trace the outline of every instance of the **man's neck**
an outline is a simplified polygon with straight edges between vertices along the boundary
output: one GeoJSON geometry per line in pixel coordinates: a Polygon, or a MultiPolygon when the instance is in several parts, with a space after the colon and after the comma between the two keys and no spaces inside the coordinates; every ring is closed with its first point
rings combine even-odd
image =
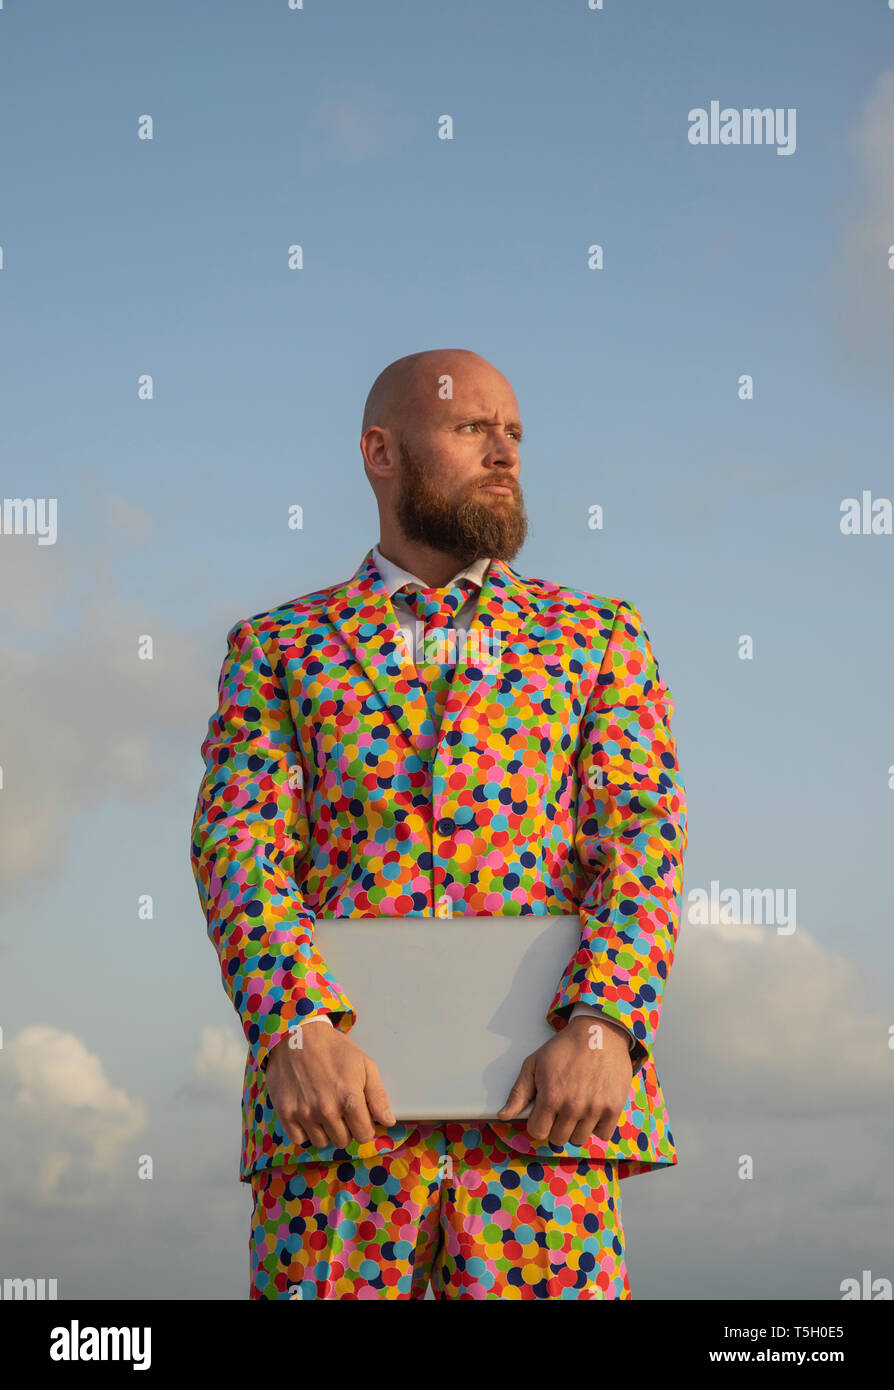
{"type": "Polygon", "coordinates": [[[472,562],[473,557],[461,556],[437,550],[423,544],[402,540],[396,542],[379,540],[377,547],[382,556],[409,573],[418,577],[428,588],[443,588],[450,583],[454,576],[472,562]]]}

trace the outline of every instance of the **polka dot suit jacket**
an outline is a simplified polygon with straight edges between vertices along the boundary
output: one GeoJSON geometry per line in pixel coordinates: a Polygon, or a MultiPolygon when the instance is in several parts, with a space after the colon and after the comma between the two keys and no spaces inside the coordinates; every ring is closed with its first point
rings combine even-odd
{"type": "Polygon", "coordinates": [[[435,749],[418,749],[428,708],[405,650],[391,601],[369,551],[352,578],[239,622],[231,628],[219,683],[219,703],[202,746],[205,767],[192,826],[192,867],[226,990],[238,1012],[248,1045],[243,1094],[242,1180],[262,1167],[392,1150],[412,1133],[413,1125],[377,1126],[374,1142],[340,1149],[287,1143],[267,1095],[264,1070],[269,1051],[288,1034],[289,1022],[319,1011],[337,1014],[345,1032],[357,1021],[349,996],[314,948],[314,917],[343,917],[581,913],[581,946],[557,982],[546,1020],[561,1029],[576,1002],[594,1003],[637,1037],[630,1094],[611,1139],[566,1146],[532,1144],[523,1121],[490,1123],[504,1146],[542,1159],[555,1155],[617,1160],[622,1178],[678,1161],[652,1051],[678,928],[686,829],[685,795],[670,726],[673,700],[661,677],[640,615],[632,604],[521,575],[503,560],[490,562],[468,634],[468,658],[457,664],[435,749]]]}

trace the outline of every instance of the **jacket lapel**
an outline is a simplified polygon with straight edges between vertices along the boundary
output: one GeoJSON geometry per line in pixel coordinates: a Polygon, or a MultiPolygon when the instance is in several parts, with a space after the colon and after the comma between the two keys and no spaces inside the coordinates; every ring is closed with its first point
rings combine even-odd
{"type": "MultiPolygon", "coordinates": [[[[412,664],[406,661],[403,637],[387,591],[369,550],[352,578],[332,589],[325,606],[328,618],[366,676],[381,705],[417,753],[420,732],[427,713],[425,696],[412,664]]],[[[526,627],[535,613],[526,583],[504,560],[493,560],[487,568],[468,635],[465,659],[461,651],[444,714],[443,731],[460,720],[469,702],[498,691],[505,668],[508,649],[521,643],[526,654],[533,640],[525,636],[526,627]]]]}

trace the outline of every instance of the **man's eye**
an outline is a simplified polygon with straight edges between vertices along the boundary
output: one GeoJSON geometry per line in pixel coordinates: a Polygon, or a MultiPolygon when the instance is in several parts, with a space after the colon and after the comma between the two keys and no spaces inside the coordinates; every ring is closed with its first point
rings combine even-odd
{"type": "MultiPolygon", "coordinates": [[[[470,429],[479,430],[479,422],[467,422],[458,427],[461,430],[470,429]]],[[[522,436],[521,432],[513,429],[510,429],[507,433],[509,434],[519,442],[521,442],[522,436]]]]}

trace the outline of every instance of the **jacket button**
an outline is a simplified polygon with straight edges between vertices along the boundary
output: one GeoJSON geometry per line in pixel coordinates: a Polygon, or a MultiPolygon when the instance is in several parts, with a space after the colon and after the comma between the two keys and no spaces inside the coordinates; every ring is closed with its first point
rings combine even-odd
{"type": "Polygon", "coordinates": [[[452,833],[455,827],[453,819],[448,818],[442,818],[438,820],[436,828],[439,834],[446,837],[452,833]]]}

